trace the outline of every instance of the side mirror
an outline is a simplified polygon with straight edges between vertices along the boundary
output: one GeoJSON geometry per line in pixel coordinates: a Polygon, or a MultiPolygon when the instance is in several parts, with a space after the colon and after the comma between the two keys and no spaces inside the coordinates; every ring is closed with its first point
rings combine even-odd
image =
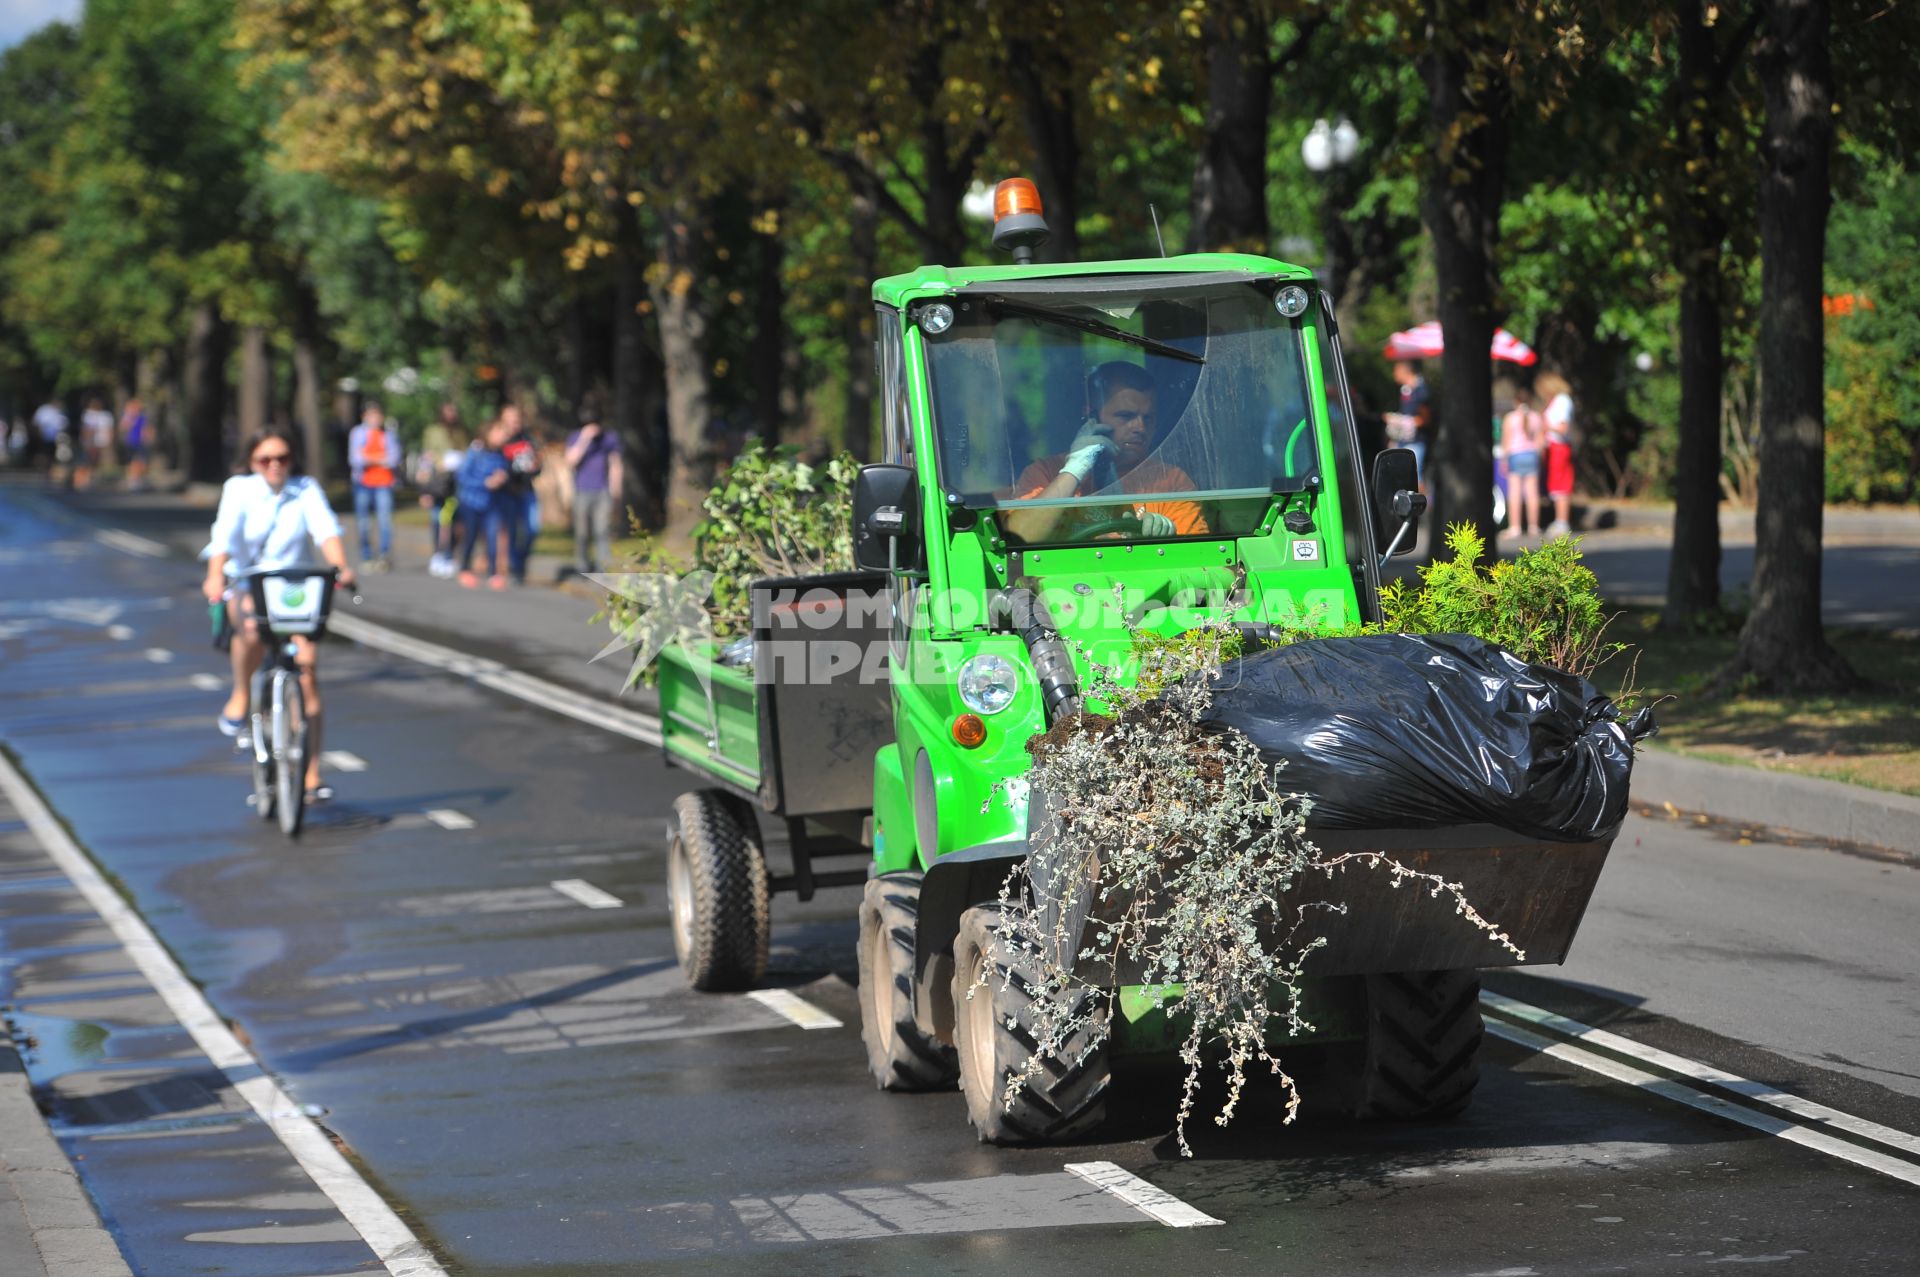
{"type": "Polygon", "coordinates": [[[1396,555],[1411,553],[1415,547],[1420,519],[1427,506],[1427,497],[1418,490],[1418,465],[1415,453],[1408,449],[1389,449],[1376,454],[1372,475],[1372,491],[1376,514],[1376,526],[1382,532],[1393,529],[1389,542],[1381,556],[1381,563],[1396,555]]]}
{"type": "Polygon", "coordinates": [[[920,558],[917,481],[913,469],[904,466],[885,464],[864,465],[856,477],[853,500],[853,535],[855,564],[862,570],[898,570],[915,566],[920,558]]]}

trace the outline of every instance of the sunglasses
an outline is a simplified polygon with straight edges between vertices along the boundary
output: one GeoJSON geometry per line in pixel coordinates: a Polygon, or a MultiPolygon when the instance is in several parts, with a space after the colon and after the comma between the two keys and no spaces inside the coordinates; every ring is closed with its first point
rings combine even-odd
{"type": "Polygon", "coordinates": [[[285,465],[290,464],[291,454],[287,452],[280,452],[271,454],[257,454],[252,461],[253,468],[259,469],[274,465],[285,465]]]}

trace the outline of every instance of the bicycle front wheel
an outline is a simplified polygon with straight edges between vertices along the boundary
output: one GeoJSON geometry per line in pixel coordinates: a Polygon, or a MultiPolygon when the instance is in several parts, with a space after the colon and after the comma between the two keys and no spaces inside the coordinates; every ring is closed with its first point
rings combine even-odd
{"type": "Polygon", "coordinates": [[[273,820],[275,813],[275,775],[273,761],[273,717],[268,697],[269,685],[265,678],[257,677],[254,683],[253,706],[249,715],[249,740],[252,768],[254,812],[261,820],[273,820]]]}
{"type": "Polygon", "coordinates": [[[273,678],[273,755],[277,795],[276,809],[281,830],[288,837],[297,837],[303,825],[308,732],[302,692],[296,675],[278,670],[273,678]]]}

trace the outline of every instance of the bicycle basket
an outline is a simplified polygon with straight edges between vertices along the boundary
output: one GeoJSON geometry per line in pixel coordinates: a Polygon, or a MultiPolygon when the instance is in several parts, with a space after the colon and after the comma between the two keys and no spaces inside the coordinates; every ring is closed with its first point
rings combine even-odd
{"type": "Polygon", "coordinates": [[[320,575],[267,578],[259,582],[261,603],[269,628],[277,634],[314,634],[324,625],[329,579],[320,575]]]}

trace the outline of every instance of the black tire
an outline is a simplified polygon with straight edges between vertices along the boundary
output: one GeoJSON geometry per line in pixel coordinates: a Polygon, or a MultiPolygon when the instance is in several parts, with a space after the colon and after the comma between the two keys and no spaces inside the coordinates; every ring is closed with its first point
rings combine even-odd
{"type": "Polygon", "coordinates": [[[959,1079],[958,1057],[953,1047],[923,1033],[916,1022],[914,988],[916,927],[922,874],[897,871],[868,880],[859,916],[859,984],[862,1031],[870,1071],[880,1090],[906,1092],[950,1089],[959,1079]]]}
{"type": "Polygon", "coordinates": [[[1348,1107],[1359,1119],[1422,1120],[1455,1116],[1467,1107],[1479,1076],[1477,1055],[1484,1037],[1477,972],[1466,970],[1366,976],[1366,1038],[1332,1048],[1330,1062],[1345,1091],[1348,1107]]]}
{"type": "MultiPolygon", "coordinates": [[[[999,904],[974,906],[963,915],[954,951],[953,999],[961,1088],[966,1098],[969,1118],[981,1141],[1001,1145],[1071,1140],[1103,1123],[1112,1071],[1106,1042],[1083,1055],[1085,1029],[1069,1037],[1059,1058],[1046,1057],[1007,1102],[1007,1081],[1024,1067],[1038,1044],[1033,1029],[1038,967],[1032,956],[1013,952],[1004,939],[1004,912],[999,904]]],[[[1097,1019],[1105,1014],[1105,992],[1080,987],[1070,993],[1069,1013],[1097,1019]]]]}
{"type": "Polygon", "coordinates": [[[272,760],[272,715],[263,708],[268,686],[265,680],[258,680],[254,685],[254,704],[249,716],[248,746],[253,782],[254,813],[262,821],[272,821],[275,816],[275,773],[272,760]]]}
{"type": "Polygon", "coordinates": [[[769,882],[757,820],[750,805],[724,790],[706,790],[681,795],[674,802],[669,846],[668,893],[676,956],[689,985],[705,992],[749,989],[763,977],[767,967],[770,931],[769,882]]]}
{"type": "Polygon", "coordinates": [[[304,820],[307,733],[303,694],[297,676],[279,672],[273,680],[274,725],[272,735],[276,794],[275,809],[281,831],[288,837],[298,837],[304,820]]]}

